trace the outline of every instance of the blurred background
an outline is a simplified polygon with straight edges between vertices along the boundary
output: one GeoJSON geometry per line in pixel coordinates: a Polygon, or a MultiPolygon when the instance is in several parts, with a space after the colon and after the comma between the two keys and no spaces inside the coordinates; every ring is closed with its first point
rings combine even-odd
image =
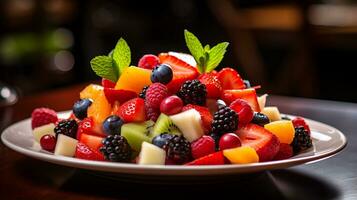
{"type": "Polygon", "coordinates": [[[185,28],[196,34],[203,43],[215,44],[222,41],[230,42],[229,49],[221,65],[236,68],[243,77],[250,80],[253,85],[263,85],[259,93],[266,93],[353,102],[357,102],[357,94],[354,90],[356,85],[354,69],[357,65],[357,0],[324,0],[316,1],[300,0],[296,1],[280,0],[170,0],[148,1],[122,0],[101,1],[97,0],[86,1],[74,0],[1,0],[0,5],[0,82],[14,86],[22,96],[30,95],[57,88],[99,79],[90,69],[89,61],[94,56],[108,53],[114,46],[120,37],[124,37],[131,47],[132,53],[132,64],[136,65],[141,56],[148,53],[157,54],[161,52],[173,51],[188,52],[184,41],[183,32],[185,28]]]}

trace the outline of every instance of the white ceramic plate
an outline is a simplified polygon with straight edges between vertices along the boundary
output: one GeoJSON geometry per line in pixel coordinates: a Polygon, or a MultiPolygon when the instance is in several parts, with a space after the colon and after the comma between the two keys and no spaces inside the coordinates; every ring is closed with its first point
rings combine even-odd
{"type": "MultiPolygon", "coordinates": [[[[13,150],[31,157],[53,163],[72,167],[119,174],[136,175],[163,176],[167,175],[180,176],[204,176],[227,175],[239,174],[256,172],[265,170],[280,169],[302,164],[315,162],[332,156],[338,153],[346,146],[347,142],[345,136],[338,130],[328,125],[312,120],[307,120],[312,132],[313,147],[306,151],[289,159],[278,161],[274,161],[250,164],[236,165],[197,166],[162,166],[156,165],[148,166],[144,166],[133,164],[117,163],[97,161],[91,161],[68,157],[56,156],[46,151],[41,150],[39,144],[34,141],[31,131],[30,118],[11,125],[2,133],[1,138],[4,144],[13,150]]],[[[64,118],[68,113],[64,112],[59,115],[64,118]]]]}

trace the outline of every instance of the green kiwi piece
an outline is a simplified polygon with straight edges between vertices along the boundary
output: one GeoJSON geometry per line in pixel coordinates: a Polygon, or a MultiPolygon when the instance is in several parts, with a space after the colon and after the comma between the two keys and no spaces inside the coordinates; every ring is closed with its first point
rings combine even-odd
{"type": "Polygon", "coordinates": [[[149,136],[150,138],[154,138],[154,137],[163,133],[167,133],[177,135],[182,135],[182,134],[178,128],[166,114],[161,113],[156,122],[149,136]]]}

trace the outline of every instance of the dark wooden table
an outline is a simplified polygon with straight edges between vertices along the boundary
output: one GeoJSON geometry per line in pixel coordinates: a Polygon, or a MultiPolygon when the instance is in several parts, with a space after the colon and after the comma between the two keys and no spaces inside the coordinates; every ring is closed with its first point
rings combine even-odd
{"type": "MultiPolygon", "coordinates": [[[[308,117],[331,125],[341,130],[348,137],[348,144],[345,150],[335,157],[308,165],[303,165],[282,170],[271,171],[239,177],[227,177],[217,182],[208,182],[199,184],[189,183],[180,185],[170,184],[160,184],[149,182],[133,183],[101,177],[92,172],[83,170],[60,166],[37,160],[24,156],[9,149],[0,142],[0,199],[127,199],[149,198],[171,199],[196,197],[202,199],[203,196],[220,199],[229,197],[238,199],[244,196],[256,199],[357,199],[357,124],[357,104],[317,100],[275,96],[270,96],[269,104],[278,105],[282,112],[308,117]]],[[[85,85],[78,85],[72,87],[28,97],[22,98],[13,108],[13,122],[29,117],[32,110],[37,107],[42,106],[50,107],[56,110],[68,110],[78,97],[78,93],[85,85]]]]}

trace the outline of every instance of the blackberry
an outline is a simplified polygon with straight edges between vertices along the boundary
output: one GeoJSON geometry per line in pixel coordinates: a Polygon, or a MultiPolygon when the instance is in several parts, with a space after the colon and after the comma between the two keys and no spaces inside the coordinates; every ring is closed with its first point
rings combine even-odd
{"type": "Polygon", "coordinates": [[[210,133],[210,136],[214,139],[215,143],[215,146],[217,152],[219,149],[219,142],[221,135],[220,135],[216,133],[212,133],[214,132],[210,133]]]}
{"type": "Polygon", "coordinates": [[[73,119],[66,119],[68,120],[63,120],[58,123],[54,129],[55,135],[56,133],[56,139],[58,136],[58,134],[62,134],[73,138],[76,139],[76,137],[78,126],[77,122],[73,119]]]}
{"type": "Polygon", "coordinates": [[[188,80],[183,83],[180,89],[177,94],[177,96],[178,96],[183,100],[184,104],[188,104],[205,105],[207,93],[206,86],[203,84],[198,80],[188,80]]]}
{"type": "Polygon", "coordinates": [[[191,158],[191,144],[182,136],[175,135],[164,144],[163,148],[166,152],[167,158],[174,162],[178,164],[182,164],[189,161],[191,158]]]}
{"type": "Polygon", "coordinates": [[[147,88],[148,90],[149,86],[144,86],[142,90],[139,94],[139,97],[143,99],[145,99],[147,88]]]}
{"type": "Polygon", "coordinates": [[[216,134],[221,135],[225,133],[233,132],[237,129],[238,125],[238,116],[236,112],[230,108],[226,106],[221,106],[218,111],[214,113],[213,120],[212,125],[211,123],[212,128],[212,132],[216,134]]]}
{"type": "Polygon", "coordinates": [[[309,134],[302,125],[301,127],[296,127],[295,130],[295,135],[292,143],[291,144],[292,147],[295,154],[302,150],[304,150],[308,148],[312,147],[312,141],[309,134]]]}
{"type": "Polygon", "coordinates": [[[130,146],[127,141],[123,136],[117,135],[109,135],[102,141],[103,145],[100,149],[100,151],[104,156],[106,160],[108,160],[116,162],[129,162],[131,159],[131,155],[132,151],[130,146]]]}

